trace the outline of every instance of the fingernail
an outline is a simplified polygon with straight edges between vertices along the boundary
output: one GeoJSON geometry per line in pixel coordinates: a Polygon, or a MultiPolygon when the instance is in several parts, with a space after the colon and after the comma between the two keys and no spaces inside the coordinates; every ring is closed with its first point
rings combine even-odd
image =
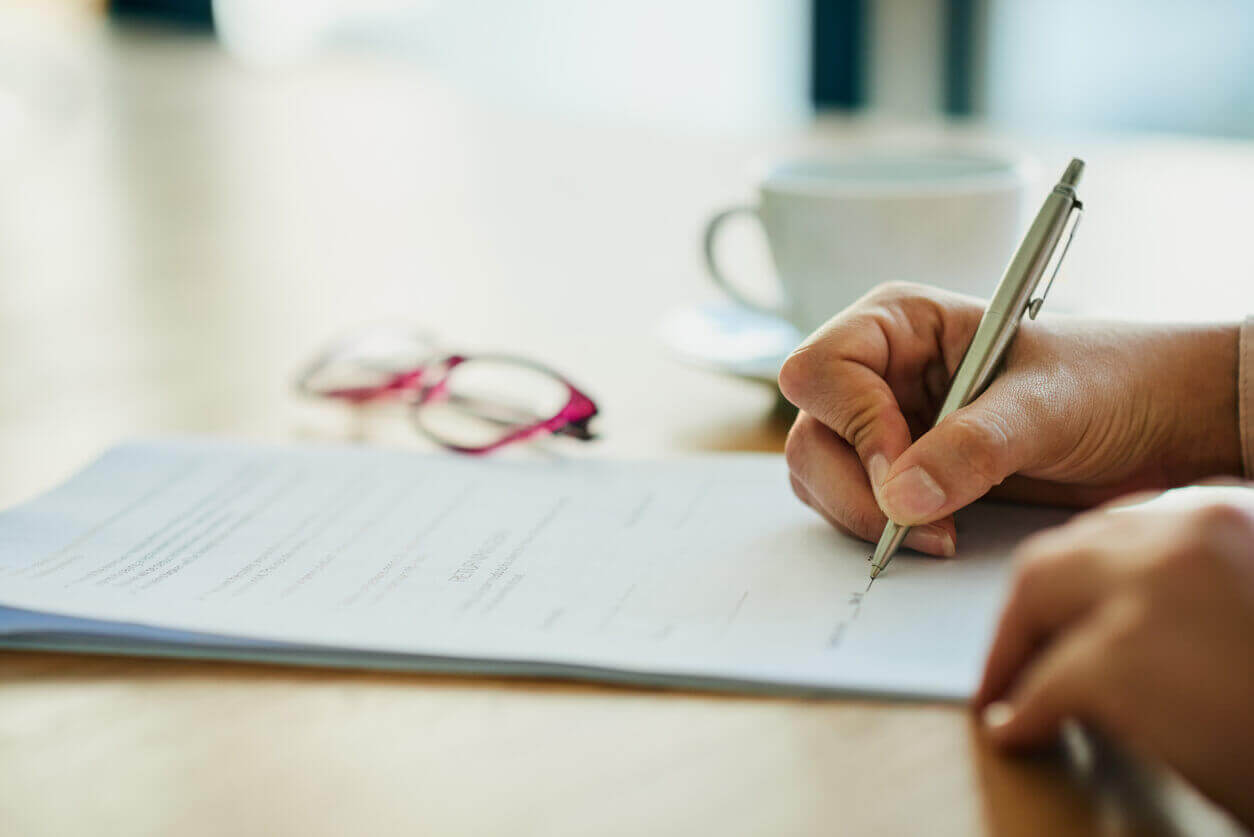
{"type": "Polygon", "coordinates": [[[996,701],[986,706],[982,714],[982,721],[987,728],[998,729],[1009,723],[1013,717],[1014,711],[1009,703],[1002,701],[996,701]]]}
{"type": "Polygon", "coordinates": [[[890,468],[890,464],[884,454],[880,453],[876,453],[869,458],[868,465],[868,470],[873,491],[877,496],[882,486],[890,468]]]}
{"type": "Polygon", "coordinates": [[[905,540],[905,545],[913,549],[935,555],[946,557],[952,557],[955,553],[955,545],[950,533],[938,526],[928,525],[912,528],[905,540]]]}
{"type": "Polygon", "coordinates": [[[887,481],[883,486],[880,493],[885,513],[896,522],[908,524],[929,516],[941,508],[946,499],[944,492],[932,476],[919,466],[915,466],[887,481]]]}

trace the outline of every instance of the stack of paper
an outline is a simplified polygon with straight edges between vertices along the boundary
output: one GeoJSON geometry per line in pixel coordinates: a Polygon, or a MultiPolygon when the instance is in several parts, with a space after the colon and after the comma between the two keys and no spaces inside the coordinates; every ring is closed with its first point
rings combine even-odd
{"type": "Polygon", "coordinates": [[[0,516],[0,642],[8,646],[588,678],[646,683],[963,698],[972,690],[1007,579],[1006,557],[1022,534],[1060,519],[1060,513],[1007,506],[978,506],[961,518],[960,556],[946,561],[903,555],[867,591],[869,545],[839,536],[792,497],[779,457],[732,455],[653,462],[587,461],[523,463],[336,447],[275,448],[213,441],[157,441],[119,446],[58,489],[0,516]]]}

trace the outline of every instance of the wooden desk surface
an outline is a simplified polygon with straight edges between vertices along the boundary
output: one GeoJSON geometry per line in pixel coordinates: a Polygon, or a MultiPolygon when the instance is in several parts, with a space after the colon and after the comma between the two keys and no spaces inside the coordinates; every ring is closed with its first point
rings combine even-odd
{"type": "MultiPolygon", "coordinates": [[[[784,425],[771,417],[772,390],[691,370],[669,360],[651,332],[666,308],[711,297],[698,265],[697,236],[706,213],[747,193],[746,163],[761,152],[887,136],[969,133],[832,120],[800,135],[720,140],[522,113],[472,100],[415,68],[377,59],[340,57],[319,66],[266,76],[235,67],[202,39],[117,32],[85,41],[57,72],[64,95],[23,157],[6,158],[0,179],[0,502],[11,503],[52,485],[119,438],[177,431],[271,439],[352,438],[406,448],[422,444],[390,415],[360,419],[295,401],[286,386],[296,365],[326,337],[361,322],[397,318],[434,328],[451,346],[528,352],[563,367],[602,401],[604,438],[591,455],[657,455],[696,450],[782,449],[784,425]]],[[[1125,809],[1070,777],[1061,760],[1009,761],[988,751],[961,706],[697,695],[561,684],[4,652],[0,665],[0,833],[336,833],[531,834],[1088,833],[1117,829],[1125,809]]],[[[1071,307],[1131,316],[1235,317],[1251,306],[1248,225],[1254,149],[1225,142],[1143,140],[1035,148],[1051,172],[1072,152],[1089,157],[1088,218],[1059,297],[1071,307]]]]}

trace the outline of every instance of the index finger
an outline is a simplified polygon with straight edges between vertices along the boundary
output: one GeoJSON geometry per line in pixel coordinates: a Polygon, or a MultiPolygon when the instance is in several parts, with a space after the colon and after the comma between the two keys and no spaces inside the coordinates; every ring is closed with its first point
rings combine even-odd
{"type": "Polygon", "coordinates": [[[877,492],[892,462],[911,445],[912,438],[906,413],[927,414],[931,401],[939,401],[965,347],[966,307],[958,296],[949,303],[942,293],[918,286],[890,285],[876,289],[824,325],[787,359],[780,372],[779,386],[786,399],[833,430],[855,449],[877,492]],[[946,320],[962,320],[962,328],[946,327],[946,320]]]}
{"type": "Polygon", "coordinates": [[[790,356],[781,368],[779,383],[781,392],[789,401],[827,426],[853,447],[877,490],[892,462],[910,445],[911,437],[908,425],[896,398],[886,380],[889,358],[889,340],[877,319],[869,313],[854,308],[833,319],[790,356]]]}
{"type": "Polygon", "coordinates": [[[1091,527],[1072,524],[1046,533],[1029,542],[998,624],[975,701],[980,707],[1002,696],[1013,685],[1019,674],[1050,636],[1072,622],[1096,604],[1115,583],[1118,567],[1101,552],[1087,546],[1091,527]]]}

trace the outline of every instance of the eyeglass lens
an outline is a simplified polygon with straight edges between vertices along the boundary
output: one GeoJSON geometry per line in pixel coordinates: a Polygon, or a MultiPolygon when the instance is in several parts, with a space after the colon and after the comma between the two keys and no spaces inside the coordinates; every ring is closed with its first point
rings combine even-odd
{"type": "Polygon", "coordinates": [[[324,393],[380,387],[390,384],[397,374],[420,368],[442,354],[433,342],[420,333],[384,330],[364,333],[347,339],[332,347],[315,365],[304,380],[304,385],[309,391],[324,393]]]}
{"type": "Polygon", "coordinates": [[[449,370],[443,384],[428,398],[414,407],[415,420],[423,430],[440,442],[458,447],[475,448],[491,446],[521,428],[533,426],[554,417],[565,407],[570,398],[570,390],[562,379],[550,371],[515,360],[490,358],[475,358],[461,362],[449,370]]]}

